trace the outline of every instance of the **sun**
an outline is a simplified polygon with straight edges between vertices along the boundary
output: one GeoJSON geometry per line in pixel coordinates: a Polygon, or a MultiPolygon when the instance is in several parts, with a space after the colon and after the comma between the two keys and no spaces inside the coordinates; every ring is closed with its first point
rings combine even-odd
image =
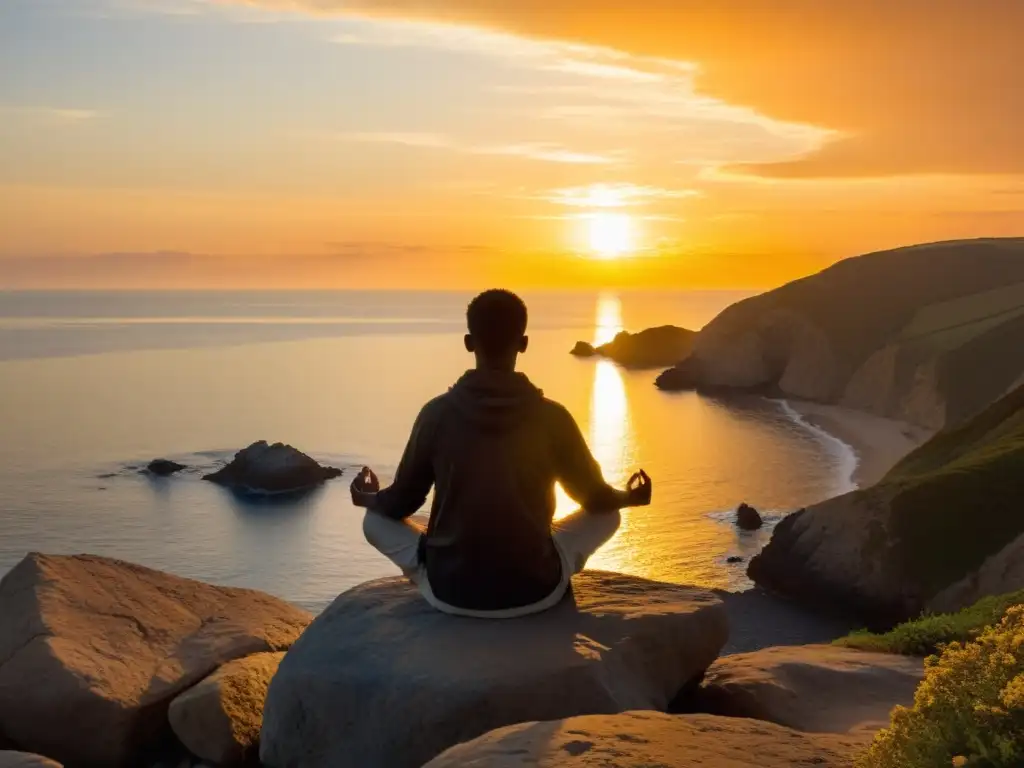
{"type": "Polygon", "coordinates": [[[632,249],[633,229],[629,215],[621,213],[595,212],[587,217],[589,247],[595,256],[602,259],[614,259],[627,253],[632,249]]]}

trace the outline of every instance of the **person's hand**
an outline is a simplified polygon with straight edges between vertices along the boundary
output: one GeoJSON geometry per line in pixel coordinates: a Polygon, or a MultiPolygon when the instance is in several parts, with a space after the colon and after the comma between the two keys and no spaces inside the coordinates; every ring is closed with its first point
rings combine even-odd
{"type": "Polygon", "coordinates": [[[646,506],[650,504],[652,496],[652,481],[645,471],[641,469],[630,477],[626,487],[628,497],[630,506],[646,506]]]}
{"type": "Polygon", "coordinates": [[[350,486],[350,490],[353,504],[358,507],[362,507],[366,508],[370,506],[380,488],[379,480],[374,472],[368,467],[364,467],[353,480],[350,486]]]}

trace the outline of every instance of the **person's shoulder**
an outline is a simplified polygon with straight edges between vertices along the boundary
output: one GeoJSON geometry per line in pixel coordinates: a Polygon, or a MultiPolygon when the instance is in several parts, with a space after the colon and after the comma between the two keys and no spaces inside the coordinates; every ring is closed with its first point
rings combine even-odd
{"type": "Polygon", "coordinates": [[[426,417],[438,416],[444,413],[449,409],[452,397],[450,391],[438,395],[427,401],[421,409],[421,416],[426,417]]]}
{"type": "Polygon", "coordinates": [[[550,420],[556,423],[574,422],[574,418],[566,407],[560,403],[547,397],[542,397],[540,407],[545,417],[550,420]]]}

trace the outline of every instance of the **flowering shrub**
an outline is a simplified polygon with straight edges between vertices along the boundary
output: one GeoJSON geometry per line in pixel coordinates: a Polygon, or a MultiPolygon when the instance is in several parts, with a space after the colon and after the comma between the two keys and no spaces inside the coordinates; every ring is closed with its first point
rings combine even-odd
{"type": "Polygon", "coordinates": [[[976,640],[966,643],[953,642],[946,646],[940,655],[927,658],[925,678],[917,689],[913,708],[896,707],[890,727],[877,735],[871,747],[859,762],[859,768],[1019,768],[1024,765],[1024,604],[1010,607],[1000,623],[986,629],[976,640]]]}

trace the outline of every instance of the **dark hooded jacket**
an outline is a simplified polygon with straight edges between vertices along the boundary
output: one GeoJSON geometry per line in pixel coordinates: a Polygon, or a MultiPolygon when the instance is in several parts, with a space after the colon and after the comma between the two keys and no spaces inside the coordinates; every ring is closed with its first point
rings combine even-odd
{"type": "Polygon", "coordinates": [[[459,608],[484,611],[514,608],[532,604],[548,596],[561,582],[561,565],[551,537],[556,481],[585,509],[596,511],[617,507],[618,492],[608,486],[573,417],[564,407],[548,399],[522,373],[476,370],[465,373],[449,391],[426,404],[417,418],[392,485],[379,493],[374,511],[401,520],[420,510],[432,486],[435,490],[429,521],[420,549],[432,592],[439,600],[459,608]]]}

